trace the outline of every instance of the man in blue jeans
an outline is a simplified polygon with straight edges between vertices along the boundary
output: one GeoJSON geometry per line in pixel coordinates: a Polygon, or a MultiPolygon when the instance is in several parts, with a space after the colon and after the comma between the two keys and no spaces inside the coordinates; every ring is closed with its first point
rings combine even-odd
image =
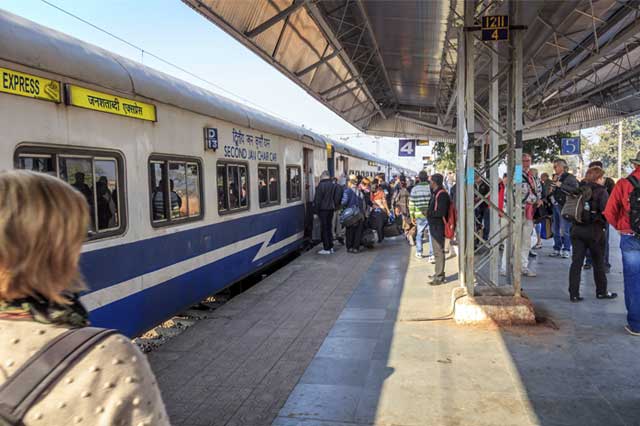
{"type": "Polygon", "coordinates": [[[568,172],[568,165],[566,161],[562,159],[558,159],[554,161],[553,166],[556,177],[551,185],[551,190],[550,199],[553,205],[553,225],[554,243],[553,252],[549,255],[552,257],[561,257],[567,259],[571,257],[571,241],[570,237],[571,223],[562,217],[561,212],[566,200],[567,193],[571,193],[577,190],[578,186],[577,178],[568,172]]]}
{"type": "Polygon", "coordinates": [[[631,159],[631,163],[635,166],[635,170],[626,179],[620,179],[614,188],[607,204],[604,214],[609,224],[620,232],[620,246],[622,254],[625,300],[627,312],[627,325],[625,329],[634,336],[640,336],[640,151],[635,159],[631,159]]]}
{"type": "Polygon", "coordinates": [[[416,257],[422,258],[423,240],[424,232],[428,225],[427,217],[427,213],[431,195],[431,190],[429,184],[427,172],[423,170],[420,172],[418,177],[419,181],[414,187],[411,192],[409,200],[409,212],[411,219],[415,224],[417,229],[416,240],[416,257]]]}

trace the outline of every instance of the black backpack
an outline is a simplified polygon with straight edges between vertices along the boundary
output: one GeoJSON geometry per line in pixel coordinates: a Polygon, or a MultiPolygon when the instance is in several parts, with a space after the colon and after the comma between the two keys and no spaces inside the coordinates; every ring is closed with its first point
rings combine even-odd
{"type": "Polygon", "coordinates": [[[565,203],[561,211],[561,216],[567,220],[575,224],[586,224],[591,222],[591,215],[589,203],[592,197],[592,189],[588,186],[582,185],[573,193],[567,193],[565,203]]]}
{"type": "Polygon", "coordinates": [[[640,237],[640,183],[635,176],[632,175],[627,178],[633,187],[629,200],[630,206],[630,222],[632,231],[636,234],[636,236],[640,237]]]}
{"type": "Polygon", "coordinates": [[[48,388],[53,384],[83,355],[100,341],[110,335],[116,333],[115,330],[87,327],[69,330],[54,338],[29,359],[12,375],[0,386],[0,426],[22,426],[24,416],[31,407],[48,388]]]}

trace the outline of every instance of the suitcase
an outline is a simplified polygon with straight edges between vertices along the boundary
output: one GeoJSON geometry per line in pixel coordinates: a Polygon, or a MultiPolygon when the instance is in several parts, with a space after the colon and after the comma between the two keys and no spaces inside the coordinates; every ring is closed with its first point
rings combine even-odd
{"type": "Polygon", "coordinates": [[[363,231],[361,242],[362,245],[368,248],[373,248],[378,238],[377,232],[374,229],[368,228],[363,231]]]}
{"type": "Polygon", "coordinates": [[[402,232],[400,227],[395,222],[391,224],[387,224],[384,228],[384,236],[387,237],[394,237],[399,236],[402,232]]]}

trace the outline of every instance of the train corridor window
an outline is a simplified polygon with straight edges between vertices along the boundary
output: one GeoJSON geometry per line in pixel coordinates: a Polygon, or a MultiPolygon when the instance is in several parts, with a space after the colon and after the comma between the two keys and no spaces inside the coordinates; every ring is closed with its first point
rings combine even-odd
{"type": "Polygon", "coordinates": [[[279,167],[275,165],[258,165],[259,202],[261,207],[278,204],[280,200],[279,171],[279,167]]]}
{"type": "Polygon", "coordinates": [[[301,199],[301,170],[299,166],[287,166],[286,171],[287,171],[286,178],[286,189],[287,201],[290,202],[296,201],[301,199]]]}
{"type": "Polygon", "coordinates": [[[218,209],[220,213],[230,212],[248,209],[249,205],[248,190],[248,176],[247,165],[242,163],[218,162],[217,167],[217,181],[218,209]]]}
{"type": "Polygon", "coordinates": [[[149,162],[150,204],[152,223],[155,227],[184,222],[188,220],[195,220],[203,218],[201,178],[201,164],[199,160],[187,159],[169,158],[162,156],[153,156],[149,162]]]}
{"type": "Polygon", "coordinates": [[[16,152],[16,168],[46,173],[64,180],[81,193],[86,199],[90,214],[88,234],[90,240],[98,239],[123,233],[125,229],[125,221],[123,205],[124,195],[121,190],[123,179],[123,162],[121,157],[111,152],[107,153],[97,152],[90,150],[82,150],[61,148],[21,146],[16,152]]]}

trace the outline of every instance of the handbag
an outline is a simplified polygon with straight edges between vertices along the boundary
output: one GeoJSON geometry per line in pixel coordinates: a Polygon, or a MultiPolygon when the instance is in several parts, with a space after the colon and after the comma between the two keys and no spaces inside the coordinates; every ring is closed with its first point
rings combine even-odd
{"type": "Polygon", "coordinates": [[[349,227],[359,224],[357,223],[364,219],[364,216],[360,210],[357,206],[353,206],[344,209],[341,213],[339,219],[341,224],[345,227],[349,227]]]}

